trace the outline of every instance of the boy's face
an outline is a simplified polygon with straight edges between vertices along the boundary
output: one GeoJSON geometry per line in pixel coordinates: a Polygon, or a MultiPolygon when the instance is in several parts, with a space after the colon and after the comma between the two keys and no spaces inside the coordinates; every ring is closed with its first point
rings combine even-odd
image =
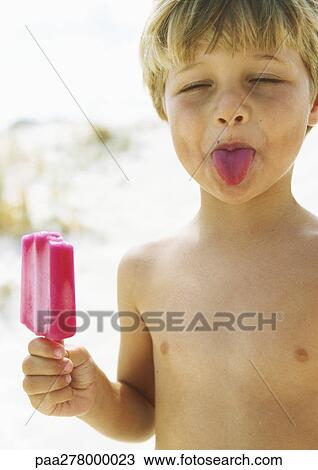
{"type": "Polygon", "coordinates": [[[255,52],[245,55],[240,53],[233,56],[220,48],[215,49],[212,54],[204,54],[206,46],[201,45],[198,50],[194,63],[201,63],[179,74],[181,67],[170,70],[165,87],[165,106],[175,149],[179,159],[187,171],[200,185],[204,190],[225,202],[244,202],[267,190],[291,169],[305,137],[307,125],[315,125],[318,119],[317,107],[318,99],[311,108],[309,75],[298,52],[289,48],[282,49],[275,55],[279,61],[254,57],[255,52]],[[220,176],[212,163],[210,152],[215,145],[230,141],[244,141],[256,150],[254,160],[246,177],[239,185],[228,185],[220,176]],[[182,91],[195,82],[201,86],[187,91],[182,91]],[[281,80],[276,83],[263,81],[263,79],[281,80]],[[267,65],[259,83],[255,83],[267,65]]]}

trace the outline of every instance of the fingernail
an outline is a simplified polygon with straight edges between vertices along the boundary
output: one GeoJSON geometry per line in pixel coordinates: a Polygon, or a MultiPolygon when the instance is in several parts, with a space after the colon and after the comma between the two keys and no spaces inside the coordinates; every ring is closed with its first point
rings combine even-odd
{"type": "Polygon", "coordinates": [[[63,357],[63,352],[61,350],[58,350],[54,351],[54,353],[55,357],[60,359],[61,358],[63,357]]]}

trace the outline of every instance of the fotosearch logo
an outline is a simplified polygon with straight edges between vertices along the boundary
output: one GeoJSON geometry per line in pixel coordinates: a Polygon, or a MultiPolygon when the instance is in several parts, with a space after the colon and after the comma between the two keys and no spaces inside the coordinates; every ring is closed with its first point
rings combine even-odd
{"type": "Polygon", "coordinates": [[[104,332],[104,327],[109,328],[109,325],[117,331],[122,331],[127,332],[134,331],[142,326],[142,331],[171,331],[175,332],[180,331],[219,331],[223,329],[230,331],[263,331],[264,327],[273,331],[277,331],[277,324],[283,315],[279,312],[276,312],[266,315],[262,312],[243,312],[237,315],[231,312],[216,312],[213,314],[205,314],[201,312],[197,312],[190,317],[184,312],[166,311],[146,311],[139,315],[135,312],[125,311],[103,311],[97,310],[87,311],[80,311],[38,310],[38,328],[39,332],[45,332],[49,326],[56,323],[59,329],[66,332],[71,332],[74,328],[67,322],[72,316],[76,315],[76,331],[81,332],[86,331],[94,320],[97,327],[97,332],[104,332]],[[121,325],[120,318],[125,318],[124,322],[125,326],[121,325]]]}

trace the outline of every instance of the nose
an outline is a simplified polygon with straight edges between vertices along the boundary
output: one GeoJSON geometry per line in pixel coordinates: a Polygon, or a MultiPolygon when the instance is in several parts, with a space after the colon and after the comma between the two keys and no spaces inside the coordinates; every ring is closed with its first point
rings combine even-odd
{"type": "Polygon", "coordinates": [[[216,126],[221,125],[223,128],[225,124],[232,126],[238,123],[245,123],[248,119],[248,112],[243,103],[237,103],[237,100],[235,100],[235,103],[231,103],[225,104],[219,106],[219,110],[215,112],[214,119],[216,126]]]}

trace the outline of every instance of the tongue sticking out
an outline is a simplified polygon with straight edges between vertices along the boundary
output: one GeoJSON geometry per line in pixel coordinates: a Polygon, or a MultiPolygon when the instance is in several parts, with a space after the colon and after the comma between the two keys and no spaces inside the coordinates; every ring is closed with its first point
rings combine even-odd
{"type": "Polygon", "coordinates": [[[212,155],[213,156],[212,160],[216,169],[223,180],[229,185],[236,185],[242,182],[244,178],[245,178],[254,158],[255,154],[255,150],[246,148],[247,149],[238,149],[231,151],[225,150],[223,149],[215,150],[212,155]]]}

